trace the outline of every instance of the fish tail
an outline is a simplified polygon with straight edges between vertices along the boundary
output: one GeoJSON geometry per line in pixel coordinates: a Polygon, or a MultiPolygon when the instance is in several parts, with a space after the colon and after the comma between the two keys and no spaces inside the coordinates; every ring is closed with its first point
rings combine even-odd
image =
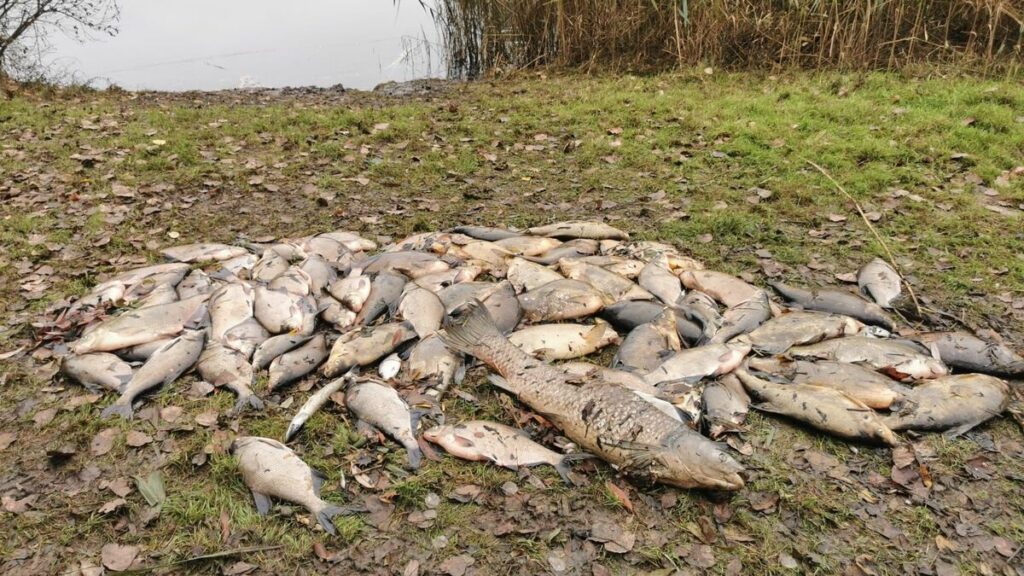
{"type": "Polygon", "coordinates": [[[411,470],[416,470],[421,466],[423,457],[423,452],[418,444],[411,444],[406,447],[407,451],[408,465],[411,470]]]}
{"type": "Polygon", "coordinates": [[[114,416],[119,416],[123,419],[128,420],[132,419],[133,413],[131,403],[121,403],[119,401],[106,407],[101,413],[101,418],[108,418],[114,416]]]}
{"type": "Polygon", "coordinates": [[[571,478],[569,474],[570,470],[570,465],[575,462],[588,459],[597,458],[593,455],[586,452],[577,452],[563,455],[554,465],[555,470],[566,484],[574,485],[575,483],[571,478]]]}
{"type": "Polygon", "coordinates": [[[341,515],[352,515],[362,510],[351,507],[337,506],[325,502],[323,507],[317,512],[316,516],[318,522],[329,535],[336,535],[336,529],[331,519],[336,516],[341,515]]]}
{"type": "Polygon", "coordinates": [[[504,339],[484,305],[478,300],[474,299],[469,303],[452,312],[446,319],[445,327],[439,334],[445,344],[464,353],[472,354],[474,349],[483,342],[490,339],[504,339]]]}

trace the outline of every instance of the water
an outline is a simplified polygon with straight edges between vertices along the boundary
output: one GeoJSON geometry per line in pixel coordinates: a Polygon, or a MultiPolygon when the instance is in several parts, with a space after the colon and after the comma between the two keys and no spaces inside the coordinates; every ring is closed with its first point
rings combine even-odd
{"type": "Polygon", "coordinates": [[[432,18],[416,0],[404,0],[397,5],[388,0],[121,0],[120,33],[114,37],[98,37],[81,44],[57,32],[50,37],[52,48],[47,60],[82,81],[89,81],[98,88],[113,84],[129,90],[211,90],[247,87],[330,86],[340,84],[348,88],[370,89],[382,82],[444,76],[442,55],[432,18]]]}

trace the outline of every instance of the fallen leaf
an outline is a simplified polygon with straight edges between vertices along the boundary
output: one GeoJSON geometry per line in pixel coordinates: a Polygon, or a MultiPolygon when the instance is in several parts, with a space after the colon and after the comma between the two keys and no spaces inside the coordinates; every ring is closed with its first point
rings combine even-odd
{"type": "Polygon", "coordinates": [[[846,222],[847,217],[839,214],[828,214],[828,220],[834,223],[846,222]]]}
{"type": "Polygon", "coordinates": [[[781,566],[788,569],[795,569],[799,567],[798,562],[789,553],[783,552],[778,555],[778,560],[781,566]]]}
{"type": "Polygon", "coordinates": [[[636,538],[635,533],[624,529],[620,524],[608,522],[599,521],[592,524],[589,539],[604,544],[605,549],[609,552],[622,554],[628,552],[633,548],[636,538]]]}
{"type": "Polygon", "coordinates": [[[97,511],[101,514],[106,514],[112,512],[125,505],[126,505],[126,501],[122,498],[117,498],[102,505],[97,511]]]}
{"type": "Polygon", "coordinates": [[[258,566],[242,561],[238,561],[222,569],[222,574],[225,576],[239,576],[256,570],[258,566]]]}
{"type": "Polygon", "coordinates": [[[777,493],[763,492],[752,492],[749,497],[751,508],[756,511],[768,513],[774,512],[779,500],[779,496],[777,493]]]}
{"type": "Polygon", "coordinates": [[[49,408],[40,411],[32,418],[37,428],[43,427],[52,422],[57,412],[57,408],[49,408]]]}
{"type": "Polygon", "coordinates": [[[217,422],[218,416],[218,412],[215,410],[211,410],[197,415],[195,418],[196,423],[200,425],[205,427],[209,427],[214,426],[217,422]]]}
{"type": "Polygon", "coordinates": [[[438,569],[442,572],[447,574],[450,576],[463,576],[466,572],[469,566],[476,562],[473,558],[467,555],[458,555],[447,559],[439,565],[438,569]]]}
{"type": "Polygon", "coordinates": [[[160,409],[160,418],[169,423],[175,423],[179,419],[183,412],[182,407],[172,406],[168,406],[160,409]]]}
{"type": "Polygon", "coordinates": [[[116,495],[123,498],[132,490],[127,478],[123,477],[119,477],[110,481],[105,481],[100,484],[100,488],[109,490],[116,495]]]}
{"type": "Polygon", "coordinates": [[[17,434],[14,432],[5,431],[7,432],[0,432],[0,451],[2,451],[9,447],[17,438],[17,434]]]}
{"type": "Polygon", "coordinates": [[[121,545],[114,543],[110,543],[103,546],[101,550],[101,557],[103,565],[111,571],[119,572],[129,569],[139,553],[139,547],[131,545],[121,545]]]}
{"type": "Polygon", "coordinates": [[[107,454],[112,449],[114,440],[118,433],[117,428],[106,428],[95,435],[90,444],[90,453],[94,456],[101,456],[107,454]]]}
{"type": "Polygon", "coordinates": [[[634,510],[634,507],[626,491],[611,481],[610,480],[606,482],[606,487],[616,501],[624,507],[628,511],[633,514],[634,510]]]}
{"type": "Polygon", "coordinates": [[[39,496],[38,494],[32,494],[20,499],[16,499],[10,496],[3,496],[0,500],[5,511],[16,514],[20,514],[26,512],[29,506],[37,500],[39,496]]]}
{"type": "Polygon", "coordinates": [[[137,488],[150,506],[159,506],[166,498],[165,488],[161,473],[157,470],[152,472],[145,478],[139,477],[135,477],[137,488]]]}

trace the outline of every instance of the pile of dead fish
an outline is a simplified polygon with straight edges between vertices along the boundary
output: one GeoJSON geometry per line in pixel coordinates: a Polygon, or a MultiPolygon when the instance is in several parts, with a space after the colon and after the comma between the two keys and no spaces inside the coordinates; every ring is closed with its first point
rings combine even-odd
{"type": "MultiPolygon", "coordinates": [[[[712,440],[742,431],[748,407],[782,415],[840,438],[895,446],[900,431],[942,431],[957,435],[1006,410],[1009,388],[997,375],[1024,375],[1024,359],[1007,348],[959,331],[897,334],[891,307],[904,300],[900,275],[881,259],[868,262],[857,275],[861,293],[772,283],[770,290],[705,267],[668,244],[630,241],[626,232],[596,222],[566,222],[522,231],[469,226],[412,236],[379,249],[375,242],[343,230],[273,243],[195,244],[163,250],[170,262],[125,272],[106,281],[62,312],[59,322],[81,335],[71,343],[61,371],[86,386],[106,388],[120,395],[101,414],[128,418],[146,393],[168,385],[193,368],[205,382],[237,393],[235,412],[264,407],[261,398],[305,378],[325,378],[290,422],[285,442],[337,391],[359,423],[384,433],[407,449],[409,468],[421,465],[420,436],[456,457],[512,467],[548,463],[567,477],[569,460],[597,456],[625,474],[682,487],[737,489],[743,485],[743,468],[726,445],[712,440]],[[444,422],[441,399],[451,384],[461,382],[467,362],[475,359],[491,368],[490,381],[551,423],[577,446],[573,454],[560,454],[533,441],[524,431],[494,422],[444,422]],[[616,344],[618,348],[608,366],[579,360],[616,344]],[[426,412],[439,424],[420,433],[417,415],[426,412]]],[[[270,495],[302,504],[331,532],[330,517],[345,510],[319,499],[322,478],[280,441],[241,436],[232,447],[261,514],[270,508],[270,495]]]]}

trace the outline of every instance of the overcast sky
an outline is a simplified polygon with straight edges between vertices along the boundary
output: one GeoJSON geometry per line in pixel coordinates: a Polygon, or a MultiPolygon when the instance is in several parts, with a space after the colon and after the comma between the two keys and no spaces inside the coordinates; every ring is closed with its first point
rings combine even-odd
{"type": "MultiPolygon", "coordinates": [[[[120,33],[114,38],[100,37],[81,45],[57,32],[52,39],[54,51],[50,59],[63,67],[77,72],[79,79],[106,79],[127,89],[151,89],[168,90],[233,88],[255,85],[272,87],[311,85],[328,86],[340,83],[348,87],[368,89],[385,80],[407,80],[427,75],[427,59],[419,53],[414,66],[400,62],[405,50],[424,37],[437,41],[431,19],[416,0],[403,0],[399,9],[389,0],[121,0],[120,33]]],[[[439,51],[435,45],[431,75],[441,75],[439,51]]]]}

